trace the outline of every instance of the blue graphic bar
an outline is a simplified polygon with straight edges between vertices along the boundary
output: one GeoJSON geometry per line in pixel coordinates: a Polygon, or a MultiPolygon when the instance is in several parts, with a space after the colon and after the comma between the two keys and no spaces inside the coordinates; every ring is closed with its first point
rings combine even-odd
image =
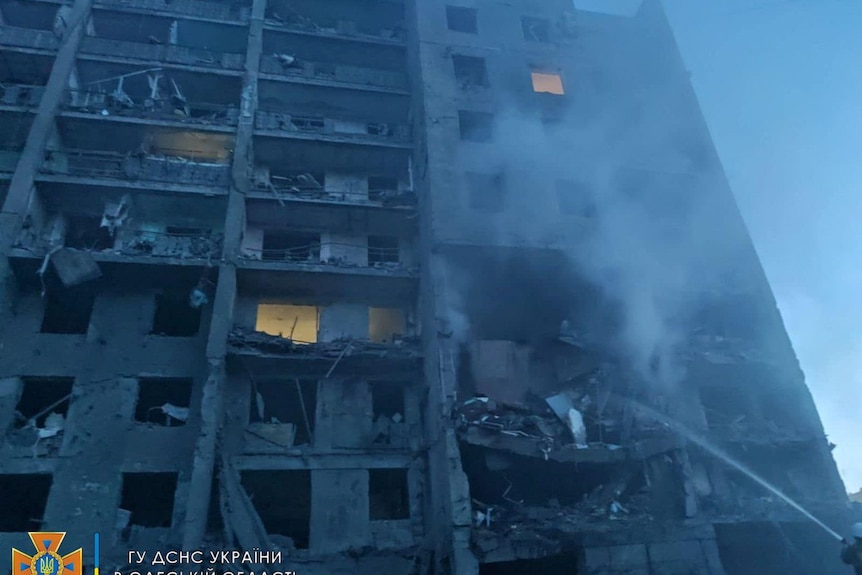
{"type": "Polygon", "coordinates": [[[99,575],[100,549],[100,540],[99,533],[94,533],[94,575],[99,575]]]}

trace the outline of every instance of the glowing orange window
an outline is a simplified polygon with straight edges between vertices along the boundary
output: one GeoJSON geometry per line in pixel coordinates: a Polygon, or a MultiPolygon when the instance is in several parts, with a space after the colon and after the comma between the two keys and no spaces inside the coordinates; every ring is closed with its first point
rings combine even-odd
{"type": "Polygon", "coordinates": [[[564,90],[562,80],[560,74],[548,73],[533,72],[531,73],[534,92],[541,93],[548,93],[556,95],[564,95],[564,90]]]}

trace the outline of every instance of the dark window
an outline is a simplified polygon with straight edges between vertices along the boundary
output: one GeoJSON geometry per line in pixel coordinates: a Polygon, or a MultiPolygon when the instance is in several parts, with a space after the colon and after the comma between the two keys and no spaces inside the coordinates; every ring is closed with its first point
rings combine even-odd
{"type": "Polygon", "coordinates": [[[138,383],[138,395],[134,419],[139,422],[150,423],[167,426],[178,426],[185,425],[190,402],[193,380],[189,378],[141,378],[138,383]]]}
{"type": "Polygon", "coordinates": [[[528,17],[522,17],[522,27],[525,39],[529,41],[542,42],[550,42],[550,24],[548,20],[528,17]]]}
{"type": "Polygon", "coordinates": [[[505,191],[504,178],[502,174],[493,175],[489,174],[466,173],[466,183],[468,188],[469,206],[474,209],[491,212],[501,212],[505,206],[505,191]]]}
{"type": "Polygon", "coordinates": [[[44,313],[41,328],[41,333],[70,334],[83,334],[87,333],[95,301],[95,290],[92,282],[66,288],[58,287],[48,290],[44,300],[44,313]]]}
{"type": "Polygon", "coordinates": [[[189,300],[189,293],[165,293],[157,295],[151,334],[176,337],[188,337],[195,336],[199,330],[201,315],[201,309],[192,307],[189,300]]]}
{"type": "Polygon", "coordinates": [[[107,227],[101,227],[102,218],[98,216],[91,217],[87,216],[69,216],[67,219],[67,230],[64,241],[64,246],[70,248],[94,250],[101,250],[113,247],[113,239],[107,227]]]}
{"type": "Polygon", "coordinates": [[[410,515],[409,506],[407,469],[400,468],[398,469],[369,469],[369,515],[371,520],[387,520],[408,519],[410,515]]]}
{"type": "Polygon", "coordinates": [[[311,483],[310,470],[274,471],[241,471],[241,482],[249,496],[267,532],[292,538],[295,547],[299,549],[307,549],[309,544],[311,504],[311,483]]]}
{"type": "Polygon", "coordinates": [[[382,201],[386,195],[398,193],[398,181],[396,178],[386,177],[368,177],[368,198],[372,201],[382,201]]]}
{"type": "Polygon", "coordinates": [[[488,80],[487,73],[485,58],[460,55],[454,55],[452,56],[456,80],[462,89],[473,87],[483,87],[488,86],[488,80]]]}
{"type": "Polygon", "coordinates": [[[74,382],[74,377],[26,377],[22,379],[23,387],[21,396],[15,408],[20,417],[16,422],[16,427],[24,427],[30,419],[34,419],[37,427],[44,428],[46,418],[54,413],[66,417],[74,382]]]}
{"type": "Polygon", "coordinates": [[[493,114],[482,112],[458,111],[459,120],[460,136],[462,140],[478,142],[489,142],[493,137],[493,114]]]}
{"type": "Polygon", "coordinates": [[[398,238],[387,236],[368,236],[368,261],[369,265],[380,263],[395,263],[399,262],[399,243],[398,238]]]}
{"type": "Polygon", "coordinates": [[[374,418],[384,416],[391,419],[397,414],[403,418],[405,405],[404,382],[373,382],[371,386],[373,413],[374,418]]]}
{"type": "Polygon", "coordinates": [[[453,6],[446,6],[447,25],[450,30],[459,32],[475,34],[478,32],[477,17],[477,11],[472,8],[453,6]]]}
{"type": "Polygon", "coordinates": [[[52,474],[11,474],[9,475],[0,475],[0,532],[8,533],[37,531],[41,529],[46,505],[52,482],[52,474]]]}
{"type": "Polygon", "coordinates": [[[255,381],[255,385],[252,389],[251,405],[249,421],[254,424],[255,422],[291,424],[295,425],[294,445],[303,445],[311,443],[311,435],[314,431],[317,401],[317,380],[270,380],[264,379],[255,381]]]}
{"type": "Polygon", "coordinates": [[[130,513],[129,525],[154,528],[167,528],[171,526],[178,475],[172,472],[162,472],[158,473],[124,473],[122,477],[122,491],[120,507],[130,513]]]}
{"type": "Polygon", "coordinates": [[[319,261],[320,255],[320,236],[316,234],[295,233],[279,231],[264,231],[262,259],[270,261],[319,261]]]}
{"type": "Polygon", "coordinates": [[[558,180],[555,184],[557,197],[560,210],[563,214],[574,215],[590,218],[595,215],[595,208],[589,193],[589,189],[583,182],[564,180],[558,180]]]}

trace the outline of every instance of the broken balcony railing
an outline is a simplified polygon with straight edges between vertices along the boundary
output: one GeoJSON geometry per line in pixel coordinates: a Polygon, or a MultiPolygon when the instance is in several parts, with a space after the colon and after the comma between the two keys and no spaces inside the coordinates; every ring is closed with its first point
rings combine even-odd
{"type": "Polygon", "coordinates": [[[238,327],[234,327],[229,336],[228,343],[234,353],[287,355],[303,359],[342,361],[352,357],[360,357],[396,359],[415,359],[421,356],[420,339],[415,336],[393,336],[392,341],[387,343],[379,343],[364,339],[340,339],[332,341],[311,343],[294,341],[288,338],[238,327]]]}
{"type": "Polygon", "coordinates": [[[415,193],[409,190],[400,190],[397,186],[362,189],[345,188],[336,190],[328,189],[316,181],[308,174],[302,174],[295,176],[269,176],[255,179],[254,186],[257,190],[272,192],[278,201],[284,198],[313,200],[366,205],[370,204],[391,207],[414,207],[417,202],[415,193]]]}
{"type": "Polygon", "coordinates": [[[281,248],[259,248],[247,247],[243,248],[243,255],[247,258],[268,261],[319,264],[346,267],[382,267],[390,269],[408,269],[406,265],[400,261],[400,248],[376,247],[359,244],[354,244],[328,241],[281,248]]]}
{"type": "Polygon", "coordinates": [[[172,63],[178,64],[234,70],[241,70],[244,63],[244,54],[221,52],[198,48],[167,44],[151,44],[85,36],[82,41],[80,50],[82,54],[92,54],[113,57],[124,57],[132,59],[172,63]]]}
{"type": "Polygon", "coordinates": [[[203,231],[175,232],[167,232],[143,230],[124,230],[120,229],[114,250],[123,255],[137,256],[142,255],[157,257],[192,259],[208,259],[217,257],[221,252],[223,234],[203,231]]]}
{"type": "Polygon", "coordinates": [[[399,26],[386,27],[381,25],[372,27],[367,26],[363,27],[352,21],[332,18],[324,20],[317,20],[299,13],[287,4],[277,7],[268,7],[265,17],[266,25],[282,27],[286,29],[317,33],[323,35],[338,36],[376,40],[400,41],[404,36],[404,30],[399,26]]]}
{"type": "MultiPolygon", "coordinates": [[[[169,2],[160,2],[157,10],[171,13],[232,22],[240,21],[244,22],[248,20],[250,12],[250,2],[242,1],[227,3],[197,0],[173,0],[169,2]]],[[[153,2],[146,0],[98,0],[95,5],[125,8],[133,8],[143,10],[153,10],[153,2]]]]}
{"type": "Polygon", "coordinates": [[[398,141],[405,142],[409,140],[409,130],[407,126],[395,124],[367,122],[359,122],[327,118],[317,116],[295,115],[286,112],[258,110],[256,116],[256,128],[260,130],[271,131],[302,132],[337,135],[341,137],[398,141]]]}
{"type": "Polygon", "coordinates": [[[313,80],[319,80],[397,90],[404,90],[408,87],[406,74],[399,72],[370,68],[306,61],[294,55],[285,53],[262,54],[261,65],[261,73],[281,76],[288,76],[313,80]]]}
{"type": "Polygon", "coordinates": [[[18,84],[2,83],[0,86],[0,105],[7,106],[17,106],[31,108],[37,107],[45,90],[44,86],[38,85],[18,84]]]}
{"type": "Polygon", "coordinates": [[[121,90],[106,91],[86,90],[68,90],[65,105],[67,111],[92,114],[104,117],[114,116],[179,122],[196,124],[233,126],[237,124],[239,115],[239,106],[194,102],[188,102],[184,98],[166,97],[156,99],[140,96],[133,97],[121,90]]]}
{"type": "MultiPolygon", "coordinates": [[[[206,259],[217,257],[221,252],[222,234],[203,231],[198,233],[188,232],[172,232],[118,227],[113,238],[104,233],[102,239],[89,244],[82,244],[74,248],[95,253],[112,253],[125,256],[139,256],[188,259],[206,259]]],[[[39,257],[47,255],[58,246],[43,234],[35,234],[30,230],[24,229],[19,236],[15,246],[39,257]]],[[[97,227],[91,235],[96,237],[97,227]]]]}
{"type": "Polygon", "coordinates": [[[81,150],[46,151],[46,158],[39,171],[44,174],[58,174],[78,177],[116,179],[135,181],[167,182],[177,184],[228,187],[230,182],[230,168],[229,164],[197,161],[179,157],[145,154],[121,154],[113,152],[101,152],[81,150]]]}

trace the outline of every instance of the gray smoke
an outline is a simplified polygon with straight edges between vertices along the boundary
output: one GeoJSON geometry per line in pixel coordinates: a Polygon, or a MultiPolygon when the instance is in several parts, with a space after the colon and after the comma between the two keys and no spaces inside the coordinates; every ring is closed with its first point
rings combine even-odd
{"type": "MultiPolygon", "coordinates": [[[[696,103],[684,82],[688,80],[662,71],[654,75],[665,80],[632,88],[615,100],[607,95],[588,117],[574,105],[562,120],[549,128],[535,115],[517,111],[522,108],[512,105],[496,116],[492,163],[477,161],[476,171],[506,170],[509,205],[492,226],[464,218],[461,224],[479,229],[489,243],[561,247],[575,267],[623,312],[615,346],[632,368],[653,383],[669,386],[678,383],[685,375],[679,360],[679,346],[689,338],[694,317],[710,296],[726,286],[738,260],[740,244],[729,243],[727,229],[733,220],[731,199],[706,134],[698,123],[696,103]],[[555,185],[548,174],[578,183],[579,200],[590,213],[590,218],[561,215],[555,185]]],[[[457,295],[451,309],[456,324],[463,326],[466,316],[457,295]]],[[[645,61],[631,58],[639,68],[634,77],[650,77],[645,61]]],[[[638,48],[621,42],[617,49],[632,55],[638,48]]],[[[610,74],[627,75],[626,69],[611,69],[610,74]]]]}

